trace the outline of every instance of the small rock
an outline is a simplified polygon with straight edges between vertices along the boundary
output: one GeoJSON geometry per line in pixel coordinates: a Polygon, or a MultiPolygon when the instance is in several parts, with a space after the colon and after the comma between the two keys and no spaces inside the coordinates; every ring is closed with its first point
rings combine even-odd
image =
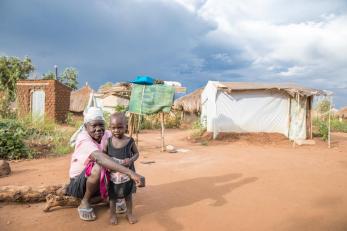
{"type": "Polygon", "coordinates": [[[11,173],[11,169],[9,163],[4,160],[0,160],[0,177],[9,175],[11,173]]]}
{"type": "Polygon", "coordinates": [[[172,145],[167,145],[166,147],[166,151],[170,153],[176,153],[177,152],[174,146],[172,145]]]}
{"type": "Polygon", "coordinates": [[[10,225],[11,223],[11,221],[7,221],[7,223],[5,224],[10,225]]]}

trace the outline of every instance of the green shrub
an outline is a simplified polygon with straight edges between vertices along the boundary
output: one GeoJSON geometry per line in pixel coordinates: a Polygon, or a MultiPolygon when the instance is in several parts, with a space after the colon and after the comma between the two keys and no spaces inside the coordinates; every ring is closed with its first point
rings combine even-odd
{"type": "Polygon", "coordinates": [[[60,155],[72,152],[69,142],[71,136],[75,130],[71,127],[61,126],[50,120],[42,121],[33,121],[30,117],[26,117],[19,120],[1,120],[1,127],[0,131],[1,149],[0,158],[9,159],[31,158],[52,153],[60,155]]]}
{"type": "MultiPolygon", "coordinates": [[[[324,119],[315,118],[313,121],[313,130],[314,136],[322,137],[322,138],[325,142],[328,138],[329,127],[327,119],[323,120],[324,119]]],[[[347,132],[347,122],[345,121],[340,121],[336,118],[331,118],[330,125],[331,132],[347,132]]]]}
{"type": "Polygon", "coordinates": [[[24,126],[20,123],[15,120],[7,119],[2,119],[0,122],[0,159],[7,159],[9,160],[14,159],[27,158],[31,158],[36,154],[29,150],[26,145],[24,141],[27,136],[28,135],[24,126]]]}
{"type": "Polygon", "coordinates": [[[192,135],[191,133],[192,138],[196,138],[195,139],[200,137],[205,133],[206,129],[201,123],[199,119],[195,121],[192,125],[192,135]]]}

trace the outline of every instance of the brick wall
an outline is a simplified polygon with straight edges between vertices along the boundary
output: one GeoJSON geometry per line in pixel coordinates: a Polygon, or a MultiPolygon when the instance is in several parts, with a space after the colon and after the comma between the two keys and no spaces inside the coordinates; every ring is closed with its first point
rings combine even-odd
{"type": "Polygon", "coordinates": [[[69,112],[70,102],[70,97],[71,91],[72,89],[57,81],[55,83],[55,116],[56,120],[62,122],[66,120],[67,114],[69,112]]]}
{"type": "Polygon", "coordinates": [[[59,122],[65,121],[69,107],[70,99],[70,95],[71,89],[68,87],[55,80],[22,80],[17,82],[16,89],[16,96],[18,115],[21,117],[31,115],[31,97],[33,92],[37,90],[43,90],[45,93],[45,118],[49,118],[59,122]]]}

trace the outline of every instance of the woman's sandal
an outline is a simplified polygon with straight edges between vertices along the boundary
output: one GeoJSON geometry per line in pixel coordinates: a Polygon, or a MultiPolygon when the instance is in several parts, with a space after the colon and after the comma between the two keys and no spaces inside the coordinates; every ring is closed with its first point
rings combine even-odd
{"type": "Polygon", "coordinates": [[[96,218],[93,208],[78,208],[78,211],[80,219],[86,221],[94,221],[96,218]]]}

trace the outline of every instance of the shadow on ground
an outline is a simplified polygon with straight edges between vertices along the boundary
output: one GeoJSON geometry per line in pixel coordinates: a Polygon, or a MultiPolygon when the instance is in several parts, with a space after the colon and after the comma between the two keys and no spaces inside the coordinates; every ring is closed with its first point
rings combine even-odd
{"type": "MultiPolygon", "coordinates": [[[[140,189],[136,197],[136,202],[135,213],[140,218],[145,215],[153,214],[157,217],[157,221],[168,231],[175,230],[182,230],[185,228],[175,220],[175,218],[170,216],[169,211],[171,209],[188,206],[200,201],[207,199],[213,200],[213,203],[209,206],[221,206],[228,201],[223,197],[229,193],[238,188],[256,181],[259,179],[254,177],[241,178],[243,174],[229,174],[227,175],[208,177],[201,177],[158,185],[148,185],[145,189],[140,189]]],[[[98,209],[101,214],[107,211],[106,207],[98,209]]]]}

